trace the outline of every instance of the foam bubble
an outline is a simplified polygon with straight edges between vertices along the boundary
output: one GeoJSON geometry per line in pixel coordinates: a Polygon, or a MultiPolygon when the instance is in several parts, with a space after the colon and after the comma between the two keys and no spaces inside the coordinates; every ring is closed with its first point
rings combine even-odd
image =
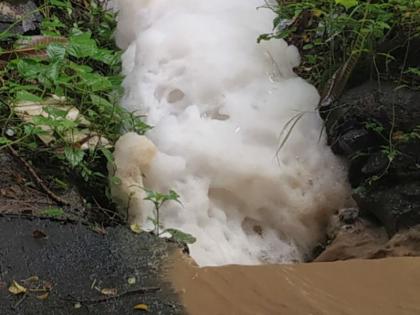
{"type": "MultiPolygon", "coordinates": [[[[315,110],[319,97],[316,89],[293,73],[293,68],[299,64],[299,56],[296,49],[280,39],[256,44],[257,35],[271,31],[273,16],[268,9],[255,9],[263,4],[262,0],[119,0],[118,5],[120,10],[117,37],[118,44],[126,50],[123,57],[125,80],[125,96],[122,102],[126,108],[147,115],[147,122],[155,127],[147,135],[159,149],[145,178],[145,185],[150,189],[164,192],[172,188],[181,195],[182,205],[170,202],[161,211],[163,226],[184,230],[199,239],[191,248],[192,257],[201,265],[217,265],[234,263],[247,264],[282,262],[301,260],[319,239],[329,214],[345,204],[348,194],[344,165],[329,151],[323,136],[319,142],[322,124],[315,110]],[[305,113],[294,128],[284,148],[277,155],[282,127],[298,113],[305,113]]],[[[152,205],[146,202],[141,209],[144,219],[152,214],[152,205]]]]}

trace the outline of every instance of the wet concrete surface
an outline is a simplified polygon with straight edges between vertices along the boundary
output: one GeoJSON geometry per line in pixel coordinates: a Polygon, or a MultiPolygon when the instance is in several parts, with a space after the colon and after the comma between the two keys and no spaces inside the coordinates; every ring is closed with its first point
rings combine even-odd
{"type": "Polygon", "coordinates": [[[185,314],[171,286],[163,280],[165,272],[165,261],[171,252],[176,249],[176,245],[157,238],[147,233],[135,234],[128,228],[123,226],[107,228],[105,236],[94,232],[88,227],[83,225],[36,218],[22,218],[15,216],[0,216],[0,315],[17,314],[31,315],[40,314],[51,315],[72,314],[142,314],[147,312],[133,309],[136,304],[145,304],[149,307],[147,314],[185,314]],[[7,290],[13,280],[29,288],[24,280],[34,276],[38,277],[38,284],[30,287],[35,290],[24,294],[14,295],[7,290]],[[104,289],[118,290],[115,298],[100,292],[104,289]],[[43,291],[36,292],[36,287],[46,288],[50,291],[46,299],[43,291]]]}

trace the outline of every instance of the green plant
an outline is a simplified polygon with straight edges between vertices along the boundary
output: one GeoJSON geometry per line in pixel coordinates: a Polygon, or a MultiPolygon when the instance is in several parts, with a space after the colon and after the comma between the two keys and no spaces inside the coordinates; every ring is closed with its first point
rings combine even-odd
{"type": "MultiPolygon", "coordinates": [[[[379,145],[378,150],[380,152],[387,157],[388,163],[384,170],[379,175],[375,175],[367,179],[367,181],[369,184],[382,178],[389,170],[394,160],[399,156],[404,154],[399,150],[399,145],[420,140],[420,126],[417,126],[411,130],[407,131],[402,131],[400,130],[394,131],[394,125],[389,128],[385,128],[380,122],[374,121],[369,121],[364,124],[365,128],[375,133],[380,139],[383,144],[379,145]]],[[[367,156],[370,154],[366,153],[359,152],[357,156],[353,157],[355,158],[359,156],[367,156]]]]}
{"type": "Polygon", "coordinates": [[[35,159],[46,160],[57,169],[57,182],[65,182],[65,177],[75,174],[84,180],[83,187],[88,187],[89,191],[105,190],[107,173],[103,160],[108,158],[115,142],[124,131],[133,131],[142,134],[151,127],[144,123],[141,116],[127,111],[118,104],[122,94],[121,81],[121,52],[115,46],[113,36],[116,25],[115,13],[104,9],[99,0],[77,2],[69,0],[40,0],[38,9],[44,18],[38,36],[24,36],[11,33],[11,28],[0,33],[0,123],[1,127],[0,150],[13,145],[23,154],[29,153],[35,159]],[[34,115],[29,119],[17,110],[29,103],[42,109],[42,113],[34,115]]]}
{"type": "MultiPolygon", "coordinates": [[[[393,58],[389,51],[382,51],[381,44],[387,41],[391,42],[397,39],[404,40],[400,46],[405,47],[414,38],[420,35],[420,5],[418,1],[408,0],[389,1],[385,0],[372,1],[368,0],[326,0],[312,1],[308,0],[298,1],[277,0],[277,5],[267,5],[267,7],[275,12],[276,16],[272,33],[262,34],[258,40],[268,40],[281,38],[298,47],[303,56],[303,63],[297,70],[300,75],[308,79],[319,88],[323,88],[336,71],[347,61],[355,55],[370,55],[374,57],[388,55],[388,64],[393,58]]],[[[395,60],[394,65],[404,67],[400,61],[395,60]]]]}
{"type": "Polygon", "coordinates": [[[64,216],[65,214],[65,212],[60,208],[47,208],[43,210],[39,213],[43,216],[55,218],[64,216]]]}
{"type": "Polygon", "coordinates": [[[180,203],[179,196],[175,191],[171,190],[166,194],[161,193],[148,190],[144,190],[146,191],[146,196],[144,199],[152,202],[154,206],[154,218],[148,218],[154,225],[154,231],[155,235],[161,235],[165,233],[169,233],[173,239],[179,242],[183,242],[189,244],[196,242],[196,238],[189,234],[176,229],[170,228],[165,229],[161,231],[162,227],[160,221],[160,210],[163,205],[164,204],[169,201],[174,201],[180,203]]]}

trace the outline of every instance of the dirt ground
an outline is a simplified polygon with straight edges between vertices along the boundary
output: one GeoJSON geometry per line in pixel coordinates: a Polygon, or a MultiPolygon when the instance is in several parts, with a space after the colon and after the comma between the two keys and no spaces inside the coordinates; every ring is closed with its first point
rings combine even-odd
{"type": "Polygon", "coordinates": [[[84,188],[81,182],[64,176],[56,165],[51,165],[49,160],[43,163],[38,160],[35,166],[31,163],[32,157],[21,156],[17,158],[11,154],[6,150],[0,151],[0,214],[17,214],[30,217],[51,217],[60,218],[77,222],[92,223],[94,222],[102,226],[108,226],[123,223],[121,219],[113,206],[106,200],[101,206],[95,198],[95,194],[105,199],[103,191],[91,192],[84,188]],[[44,189],[39,185],[40,180],[54,195],[53,197],[44,189]],[[93,199],[88,202],[80,192],[83,191],[93,199]],[[24,163],[28,163],[38,178],[37,180],[28,168],[24,163]],[[54,200],[54,196],[64,200],[67,204],[63,204],[54,200]]]}

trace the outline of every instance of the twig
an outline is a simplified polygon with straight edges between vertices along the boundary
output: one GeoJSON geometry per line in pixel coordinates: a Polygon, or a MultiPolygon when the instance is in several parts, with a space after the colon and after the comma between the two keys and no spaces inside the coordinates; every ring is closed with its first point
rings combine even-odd
{"type": "Polygon", "coordinates": [[[27,297],[27,294],[24,294],[15,305],[14,305],[10,307],[14,310],[18,310],[17,309],[24,301],[27,297]]]}
{"type": "Polygon", "coordinates": [[[30,174],[36,182],[49,197],[53,200],[59,204],[64,205],[70,205],[70,203],[57,195],[49,189],[42,179],[39,176],[30,164],[19,155],[17,151],[10,146],[8,146],[9,151],[13,157],[17,159],[25,168],[30,174]]]}
{"type": "Polygon", "coordinates": [[[117,212],[110,209],[105,208],[102,206],[100,204],[96,199],[95,197],[92,197],[95,203],[99,210],[101,210],[112,220],[114,220],[116,216],[119,220],[124,221],[124,219],[122,215],[121,215],[117,212]]]}
{"type": "Polygon", "coordinates": [[[159,291],[161,289],[158,287],[147,287],[143,288],[139,288],[134,290],[124,292],[120,294],[106,296],[94,299],[79,299],[79,298],[68,295],[68,297],[60,297],[61,300],[73,302],[78,302],[82,304],[93,304],[106,302],[110,300],[117,299],[126,296],[136,294],[140,294],[151,293],[159,291]]]}

